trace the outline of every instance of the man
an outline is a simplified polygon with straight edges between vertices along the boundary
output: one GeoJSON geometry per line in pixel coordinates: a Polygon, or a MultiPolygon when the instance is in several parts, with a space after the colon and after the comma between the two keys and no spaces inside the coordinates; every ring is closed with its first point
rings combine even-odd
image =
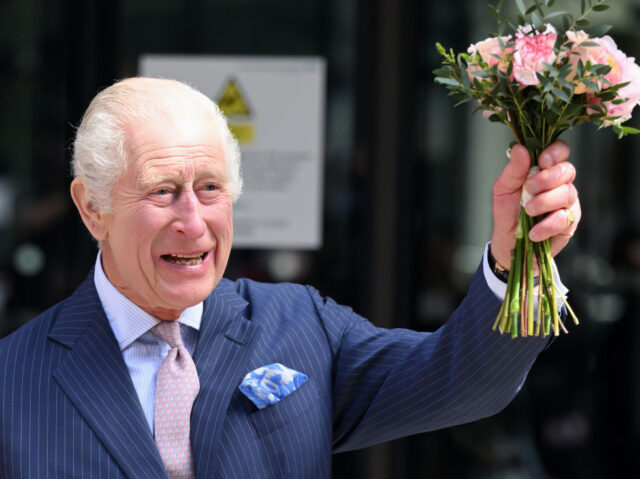
{"type": "MultiPolygon", "coordinates": [[[[119,82],[97,95],[82,119],[74,146],[74,174],[70,192],[87,229],[101,245],[95,268],[75,293],[0,342],[0,476],[5,477],[157,478],[162,477],[329,477],[331,452],[360,448],[402,436],[470,421],[500,411],[517,392],[535,358],[548,342],[544,338],[511,339],[491,331],[490,325],[498,310],[500,282],[488,267],[486,255],[465,299],[448,323],[434,333],[379,329],[348,309],[320,296],[314,289],[293,284],[270,285],[244,280],[232,282],[222,278],[232,243],[232,203],[241,191],[238,148],[216,106],[202,94],[171,80],[135,78],[119,82]],[[280,364],[286,373],[270,377],[278,390],[278,378],[294,374],[299,386],[277,402],[267,393],[265,406],[239,385],[251,370],[266,378],[265,365],[280,364]]],[[[550,213],[531,233],[534,240],[552,237],[554,253],[567,244],[581,214],[566,145],[556,142],[539,159],[544,171],[527,180],[529,160],[525,148],[513,147],[510,161],[494,186],[494,231],[490,248],[497,263],[508,265],[522,185],[534,196],[525,208],[532,214],[550,213]]]]}

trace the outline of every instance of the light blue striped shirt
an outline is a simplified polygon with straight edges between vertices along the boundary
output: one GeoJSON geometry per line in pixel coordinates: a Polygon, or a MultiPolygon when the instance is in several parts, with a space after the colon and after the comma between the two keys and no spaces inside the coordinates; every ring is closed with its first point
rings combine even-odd
{"type": "MultiPolygon", "coordinates": [[[[168,353],[170,346],[149,331],[160,321],[136,305],[116,289],[106,276],[101,265],[101,253],[98,253],[94,274],[94,280],[98,295],[122,353],[151,431],[154,430],[153,422],[155,406],[155,387],[157,372],[161,363],[168,353]]],[[[184,344],[189,353],[193,354],[198,337],[203,307],[202,302],[183,311],[178,320],[181,324],[181,332],[184,344]]]]}

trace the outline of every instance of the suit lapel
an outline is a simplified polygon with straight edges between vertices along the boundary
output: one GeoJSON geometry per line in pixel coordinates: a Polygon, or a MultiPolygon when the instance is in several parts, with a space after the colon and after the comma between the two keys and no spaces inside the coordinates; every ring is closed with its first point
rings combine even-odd
{"type": "Polygon", "coordinates": [[[196,477],[214,477],[215,456],[221,436],[222,428],[231,397],[246,373],[246,365],[249,357],[250,345],[259,329],[257,325],[243,316],[247,303],[235,290],[230,282],[223,279],[205,303],[198,344],[194,352],[194,359],[198,372],[201,389],[193,407],[191,435],[196,469],[196,477]]]}
{"type": "Polygon", "coordinates": [[[127,368],[96,292],[92,272],[77,291],[64,305],[49,334],[49,338],[71,348],[52,375],[102,443],[129,478],[148,477],[160,478],[166,477],[164,467],[145,418],[127,368]]]}

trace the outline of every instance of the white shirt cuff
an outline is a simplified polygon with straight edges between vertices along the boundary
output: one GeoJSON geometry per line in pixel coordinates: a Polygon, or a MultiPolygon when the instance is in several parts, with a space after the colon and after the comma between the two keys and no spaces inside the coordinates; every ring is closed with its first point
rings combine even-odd
{"type": "MultiPolygon", "coordinates": [[[[497,278],[490,268],[488,260],[489,248],[490,243],[486,243],[483,259],[483,273],[488,286],[498,299],[502,301],[505,297],[507,284],[497,278]]],[[[555,262],[552,259],[552,266],[556,290],[558,297],[565,297],[568,292],[568,290],[561,281],[555,262]]]]}

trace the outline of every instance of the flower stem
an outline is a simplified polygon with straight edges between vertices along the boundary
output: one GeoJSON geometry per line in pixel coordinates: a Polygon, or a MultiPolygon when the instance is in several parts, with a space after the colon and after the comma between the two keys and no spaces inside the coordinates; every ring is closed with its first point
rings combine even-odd
{"type": "MultiPolygon", "coordinates": [[[[530,337],[534,334],[534,279],[533,268],[533,242],[529,240],[526,244],[526,250],[527,264],[526,268],[527,274],[527,332],[530,337]]],[[[527,217],[529,223],[531,223],[531,218],[527,217]]]]}

